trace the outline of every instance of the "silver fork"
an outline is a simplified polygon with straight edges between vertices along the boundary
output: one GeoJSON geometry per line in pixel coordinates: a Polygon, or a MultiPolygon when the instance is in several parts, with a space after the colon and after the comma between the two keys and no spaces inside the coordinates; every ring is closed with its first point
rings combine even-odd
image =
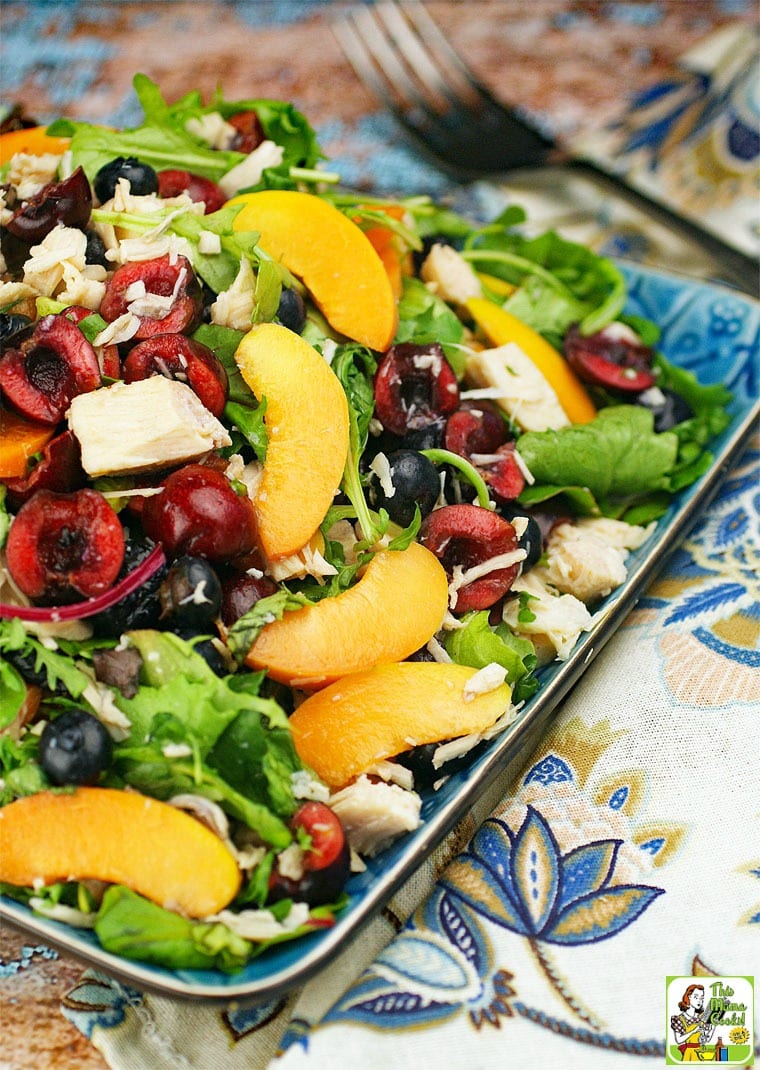
{"type": "Polygon", "coordinates": [[[700,246],[701,250],[715,258],[725,280],[753,294],[757,284],[757,264],[753,258],[629,185],[623,178],[599,166],[595,161],[574,157],[512,109],[498,101],[465,64],[419,0],[378,0],[344,7],[338,4],[330,27],[360,80],[371,89],[409,134],[447,173],[462,181],[516,170],[561,165],[586,175],[606,192],[618,195],[652,219],[700,246]]]}

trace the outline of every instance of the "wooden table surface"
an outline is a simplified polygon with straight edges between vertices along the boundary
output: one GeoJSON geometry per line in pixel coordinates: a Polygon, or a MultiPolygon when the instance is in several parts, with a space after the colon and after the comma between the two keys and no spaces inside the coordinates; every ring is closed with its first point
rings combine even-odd
{"type": "MultiPolygon", "coordinates": [[[[43,123],[60,114],[93,121],[129,125],[141,121],[130,83],[139,70],[154,78],[170,101],[196,87],[207,97],[219,83],[227,99],[263,96],[290,99],[309,117],[327,154],[337,162],[347,184],[392,190],[410,161],[405,149],[386,151],[396,132],[370,93],[359,84],[328,26],[341,4],[327,0],[250,0],[220,5],[209,3],[2,3],[0,99],[6,107],[18,101],[43,123]]],[[[562,135],[578,135],[598,127],[616,116],[630,96],[660,78],[686,49],[726,22],[752,18],[751,1],[671,0],[617,4],[588,0],[428,0],[429,10],[485,83],[502,99],[521,106],[562,135]]],[[[93,1070],[107,1066],[101,1056],[60,1013],[60,1001],[82,973],[82,965],[4,927],[0,932],[0,1070],[93,1070]]],[[[427,177],[430,194],[446,193],[450,183],[431,169],[427,177]]]]}

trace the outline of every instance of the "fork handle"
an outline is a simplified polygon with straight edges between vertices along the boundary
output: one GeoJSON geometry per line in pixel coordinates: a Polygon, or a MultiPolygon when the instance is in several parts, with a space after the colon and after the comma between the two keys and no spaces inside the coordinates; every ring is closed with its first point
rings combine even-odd
{"type": "Polygon", "coordinates": [[[633,206],[643,211],[652,219],[697,245],[715,259],[723,271],[725,280],[745,292],[757,296],[760,266],[756,258],[726,243],[713,233],[669,208],[663,203],[638,190],[623,178],[584,158],[561,156],[550,161],[554,164],[559,163],[575,172],[592,178],[609,191],[617,194],[633,206]]]}

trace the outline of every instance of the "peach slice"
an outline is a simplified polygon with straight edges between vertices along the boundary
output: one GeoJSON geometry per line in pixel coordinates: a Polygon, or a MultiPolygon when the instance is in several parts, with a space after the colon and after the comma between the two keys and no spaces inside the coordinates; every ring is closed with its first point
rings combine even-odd
{"type": "Polygon", "coordinates": [[[511,692],[507,683],[468,699],[465,687],[476,671],[468,666],[426,662],[404,662],[382,665],[344,678],[305,700],[289,719],[297,751],[302,761],[309,766],[332,788],[339,788],[380,761],[410,750],[413,746],[440,741],[482,731],[491,727],[509,707],[511,692]]]}
{"type": "Polygon", "coordinates": [[[219,837],[190,815],[166,803],[138,793],[110,789],[81,787],[68,794],[44,792],[20,798],[0,809],[0,882],[27,887],[41,881],[45,885],[69,879],[95,879],[124,885],[160,905],[193,917],[203,917],[225,908],[237,893],[241,877],[234,857],[219,837]]]}
{"type": "Polygon", "coordinates": [[[237,196],[227,203],[244,205],[234,220],[233,229],[259,232],[261,248],[302,280],[316,304],[336,331],[377,351],[386,351],[392,343],[397,325],[397,307],[391,284],[382,261],[370,241],[358,226],[330,203],[312,194],[285,190],[266,190],[237,196]]]}
{"type": "Polygon", "coordinates": [[[331,504],[341,481],[349,446],[349,421],[347,400],[341,384],[322,356],[300,336],[280,325],[264,322],[253,327],[240,343],[235,358],[244,380],[258,399],[266,398],[265,424],[269,438],[262,478],[253,498],[261,546],[269,560],[275,561],[296,554],[313,536],[331,504]]]}
{"type": "Polygon", "coordinates": [[[62,155],[69,147],[70,139],[48,135],[44,126],[37,126],[8,132],[0,136],[0,166],[8,163],[13,156],[18,153],[33,155],[51,154],[62,155]]]}
{"type": "Polygon", "coordinates": [[[381,550],[371,559],[363,575],[355,585],[339,595],[285,614],[282,619],[263,627],[245,659],[250,668],[265,669],[272,678],[295,687],[314,690],[344,676],[379,664],[403,660],[428,641],[441,625],[448,604],[448,585],[445,571],[435,556],[417,542],[402,550],[381,550]]]}
{"type": "Polygon", "coordinates": [[[34,424],[7,410],[0,409],[0,478],[12,478],[23,477],[26,473],[28,460],[45,446],[53,436],[55,428],[34,424]]]}

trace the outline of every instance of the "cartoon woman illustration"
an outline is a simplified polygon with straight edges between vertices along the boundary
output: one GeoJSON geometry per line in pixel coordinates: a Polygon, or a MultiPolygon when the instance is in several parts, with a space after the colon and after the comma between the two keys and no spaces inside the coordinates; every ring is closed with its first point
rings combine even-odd
{"type": "Polygon", "coordinates": [[[714,1053],[703,1049],[712,1037],[715,1026],[708,1021],[704,1009],[705,990],[702,985],[692,984],[687,987],[678,1005],[681,1013],[671,1017],[670,1023],[684,1063],[693,1062],[713,1061],[714,1053]]]}

